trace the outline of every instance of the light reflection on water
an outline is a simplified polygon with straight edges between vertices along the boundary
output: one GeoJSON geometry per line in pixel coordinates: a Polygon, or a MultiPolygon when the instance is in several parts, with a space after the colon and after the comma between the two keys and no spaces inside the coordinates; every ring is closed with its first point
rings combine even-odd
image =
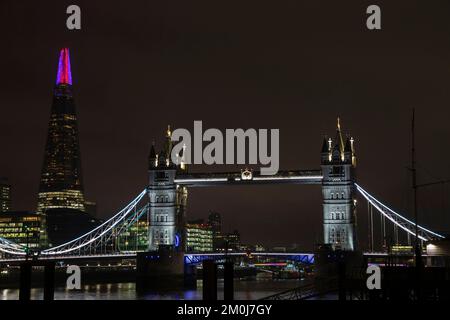
{"type": "MultiPolygon", "coordinates": [[[[116,283],[83,285],[81,290],[67,290],[64,288],[55,288],[55,300],[202,300],[202,281],[198,280],[196,290],[183,290],[167,292],[149,292],[142,295],[138,295],[135,290],[135,283],[116,283]]],[[[256,300],[290,289],[296,288],[303,284],[302,280],[259,280],[235,281],[234,286],[236,300],[256,300]]],[[[19,296],[19,289],[0,289],[0,300],[17,300],[19,296]]],[[[43,298],[43,288],[33,288],[31,291],[31,300],[38,300],[43,298]]],[[[218,280],[218,300],[223,299],[223,281],[218,280]]]]}

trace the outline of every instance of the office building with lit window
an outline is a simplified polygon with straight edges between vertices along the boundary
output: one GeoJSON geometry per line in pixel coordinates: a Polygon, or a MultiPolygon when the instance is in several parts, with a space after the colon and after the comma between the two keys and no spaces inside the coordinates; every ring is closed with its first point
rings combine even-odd
{"type": "Polygon", "coordinates": [[[137,222],[128,227],[120,233],[115,244],[117,250],[122,252],[133,251],[146,251],[148,247],[149,236],[148,238],[149,223],[146,218],[142,218],[137,222]]]}
{"type": "Polygon", "coordinates": [[[240,235],[239,231],[235,230],[233,232],[226,234],[225,238],[227,242],[227,244],[228,250],[233,251],[239,251],[241,246],[240,235]]]}
{"type": "Polygon", "coordinates": [[[217,238],[217,244],[215,248],[215,251],[220,252],[226,252],[224,251],[232,252],[236,252],[241,251],[241,246],[240,235],[239,231],[235,230],[234,231],[230,233],[222,234],[217,238]]]}
{"type": "Polygon", "coordinates": [[[11,186],[6,178],[0,178],[0,212],[10,211],[11,209],[11,186]]]}
{"type": "Polygon", "coordinates": [[[211,225],[213,232],[213,247],[215,251],[221,245],[222,241],[222,225],[221,216],[219,213],[215,212],[210,212],[209,216],[208,217],[208,224],[211,225]]]}
{"type": "Polygon", "coordinates": [[[36,212],[20,211],[9,211],[0,213],[0,237],[6,239],[15,243],[31,249],[39,248],[40,244],[42,215],[36,212]]]}
{"type": "Polygon", "coordinates": [[[213,252],[213,231],[211,225],[203,223],[202,221],[187,223],[185,228],[186,236],[186,252],[213,252]]]}

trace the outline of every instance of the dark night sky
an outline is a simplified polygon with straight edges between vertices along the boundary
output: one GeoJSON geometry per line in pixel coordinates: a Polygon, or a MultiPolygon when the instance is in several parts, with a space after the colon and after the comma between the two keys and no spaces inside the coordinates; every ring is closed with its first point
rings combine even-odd
{"type": "MultiPolygon", "coordinates": [[[[126,203],[145,186],[147,179],[147,157],[152,139],[161,140],[166,124],[191,129],[194,120],[202,120],[205,128],[280,128],[280,160],[282,169],[319,169],[322,134],[334,135],[336,115],[341,115],[344,130],[355,136],[358,159],[358,182],[400,211],[408,209],[409,191],[407,166],[409,161],[411,107],[417,110],[417,149],[420,168],[419,182],[450,178],[450,127],[448,123],[450,116],[450,1],[371,1],[186,1],[33,1],[2,0],[0,4],[0,175],[9,177],[14,187],[13,204],[15,209],[35,209],[37,192],[56,71],[59,47],[70,46],[75,95],[78,114],[86,198],[98,201],[99,217],[107,217],[126,203]],[[68,31],[65,27],[65,9],[70,4],[79,4],[82,10],[82,31],[68,31]],[[366,6],[378,3],[382,9],[382,30],[374,32],[365,29],[366,6]]],[[[258,242],[271,245],[298,243],[309,249],[321,238],[321,194],[319,186],[259,186],[189,190],[189,218],[205,217],[210,209],[222,213],[226,229],[240,229],[244,242],[258,242]]],[[[438,186],[419,192],[421,220],[436,231],[450,229],[450,186],[438,186]]],[[[366,208],[362,200],[358,215],[360,238],[365,242],[366,208]]]]}

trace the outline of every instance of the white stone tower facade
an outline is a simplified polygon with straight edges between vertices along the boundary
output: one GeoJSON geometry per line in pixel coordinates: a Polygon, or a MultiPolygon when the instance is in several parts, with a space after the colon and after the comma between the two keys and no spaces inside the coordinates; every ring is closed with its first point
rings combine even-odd
{"type": "Polygon", "coordinates": [[[321,165],[323,177],[322,185],[323,201],[323,219],[324,243],[331,245],[334,250],[354,251],[357,245],[356,232],[356,206],[355,189],[354,185],[356,177],[355,178],[356,158],[354,148],[354,140],[350,137],[346,137],[345,144],[342,135],[339,118],[337,124],[337,132],[335,140],[324,138],[321,154],[321,165]]]}
{"type": "Polygon", "coordinates": [[[172,246],[179,251],[184,251],[184,235],[185,213],[187,198],[187,191],[186,187],[176,185],[175,180],[177,171],[183,170],[187,167],[174,164],[171,160],[172,143],[171,138],[171,131],[169,126],[166,135],[166,140],[164,148],[160,153],[156,154],[153,144],[149,156],[149,181],[148,190],[150,210],[149,245],[148,251],[156,251],[162,246],[172,246]]]}

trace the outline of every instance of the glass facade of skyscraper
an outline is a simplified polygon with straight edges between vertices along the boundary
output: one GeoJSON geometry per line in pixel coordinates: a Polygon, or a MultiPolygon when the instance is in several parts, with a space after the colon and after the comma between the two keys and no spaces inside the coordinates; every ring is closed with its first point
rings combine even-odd
{"type": "Polygon", "coordinates": [[[19,212],[10,211],[6,212],[0,213],[0,237],[15,243],[31,249],[40,247],[42,215],[34,212],[19,211],[19,212]]]}
{"type": "Polygon", "coordinates": [[[49,209],[67,208],[85,211],[85,203],[82,179],[80,150],[79,146],[78,135],[77,119],[74,101],[72,93],[72,80],[70,66],[70,60],[68,48],[63,48],[60,53],[56,85],[54,91],[53,102],[51,112],[47,139],[38,195],[38,201],[37,212],[44,213],[49,209]]]}

